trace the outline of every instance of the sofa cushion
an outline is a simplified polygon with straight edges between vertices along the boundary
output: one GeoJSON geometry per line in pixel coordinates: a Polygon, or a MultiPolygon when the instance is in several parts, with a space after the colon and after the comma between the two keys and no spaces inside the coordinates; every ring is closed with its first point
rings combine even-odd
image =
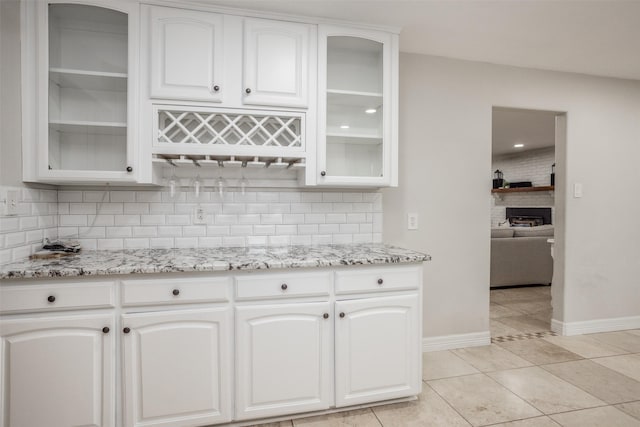
{"type": "Polygon", "coordinates": [[[500,227],[498,228],[492,228],[491,231],[491,238],[510,238],[514,236],[514,230],[513,228],[505,227],[500,227]]]}
{"type": "Polygon", "coordinates": [[[513,227],[514,233],[514,237],[554,237],[554,225],[540,225],[542,226],[530,227],[513,227]]]}

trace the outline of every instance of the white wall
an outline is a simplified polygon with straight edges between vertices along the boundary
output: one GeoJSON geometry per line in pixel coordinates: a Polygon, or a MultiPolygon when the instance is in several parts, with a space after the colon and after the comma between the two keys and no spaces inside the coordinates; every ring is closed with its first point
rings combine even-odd
{"type": "MultiPolygon", "coordinates": [[[[487,331],[489,327],[489,239],[491,178],[487,173],[491,164],[491,110],[493,106],[535,109],[567,112],[567,145],[555,150],[566,150],[566,170],[566,180],[556,185],[556,204],[564,202],[563,213],[566,217],[566,230],[556,229],[556,239],[562,240],[560,258],[566,256],[564,273],[557,283],[564,283],[564,306],[557,307],[555,319],[569,322],[640,315],[640,263],[640,228],[635,224],[640,215],[640,197],[629,197],[629,191],[640,182],[640,82],[591,77],[582,75],[525,69],[411,54],[400,54],[400,187],[384,190],[384,241],[428,252],[434,259],[425,265],[425,283],[424,336],[429,337],[487,331]],[[576,182],[584,184],[584,198],[564,198],[565,189],[576,182]],[[406,212],[420,212],[420,231],[406,230],[406,212]]],[[[553,303],[563,305],[559,295],[553,303]]]]}

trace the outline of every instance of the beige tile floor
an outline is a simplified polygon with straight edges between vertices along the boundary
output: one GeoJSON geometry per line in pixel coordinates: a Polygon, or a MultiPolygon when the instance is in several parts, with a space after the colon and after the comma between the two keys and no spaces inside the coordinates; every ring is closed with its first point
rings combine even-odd
{"type": "Polygon", "coordinates": [[[336,414],[304,418],[260,426],[283,427],[303,426],[324,427],[486,426],[519,427],[640,427],[640,330],[594,334],[571,337],[547,336],[529,338],[522,334],[549,331],[551,312],[549,287],[491,290],[491,328],[494,339],[505,334],[517,338],[487,346],[425,353],[423,357],[423,392],[416,401],[381,406],[336,414]]]}

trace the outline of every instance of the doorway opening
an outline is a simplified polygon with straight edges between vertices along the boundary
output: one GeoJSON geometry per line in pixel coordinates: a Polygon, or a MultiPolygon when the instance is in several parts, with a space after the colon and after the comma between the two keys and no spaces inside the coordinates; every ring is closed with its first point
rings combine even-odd
{"type": "Polygon", "coordinates": [[[564,156],[566,132],[564,124],[565,114],[561,112],[499,107],[494,107],[492,111],[492,157],[491,172],[492,176],[490,282],[490,325],[492,342],[501,342],[506,340],[541,337],[554,334],[551,327],[555,308],[560,309],[553,273],[558,270],[558,257],[552,257],[552,249],[559,229],[564,230],[563,217],[557,195],[559,187],[556,177],[556,170],[561,170],[564,156]]]}

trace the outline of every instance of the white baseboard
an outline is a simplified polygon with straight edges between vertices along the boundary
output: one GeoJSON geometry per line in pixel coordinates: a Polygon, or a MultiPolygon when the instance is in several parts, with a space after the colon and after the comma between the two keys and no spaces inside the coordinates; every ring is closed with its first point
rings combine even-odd
{"type": "Polygon", "coordinates": [[[555,319],[551,320],[551,330],[561,335],[566,336],[578,335],[602,332],[607,332],[634,329],[640,328],[640,316],[631,316],[627,317],[601,319],[573,322],[562,322],[555,319]]]}
{"type": "Polygon", "coordinates": [[[449,335],[423,338],[423,352],[427,352],[445,350],[467,347],[490,345],[491,341],[490,331],[481,332],[449,335]]]}

